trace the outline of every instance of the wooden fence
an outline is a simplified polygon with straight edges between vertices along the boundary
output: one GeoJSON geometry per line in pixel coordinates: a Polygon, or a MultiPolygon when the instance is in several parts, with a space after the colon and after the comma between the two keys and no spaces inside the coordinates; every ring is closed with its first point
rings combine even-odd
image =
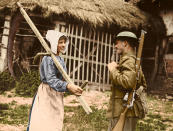
{"type": "MultiPolygon", "coordinates": [[[[77,25],[69,24],[66,31],[68,35],[70,40],[70,44],[69,45],[68,50],[64,56],[67,65],[68,71],[68,73],[75,83],[80,84],[85,80],[89,80],[89,84],[97,86],[99,90],[105,90],[105,88],[110,86],[109,74],[107,66],[111,59],[113,47],[112,40],[112,35],[108,33],[99,31],[100,30],[93,30],[82,27],[77,25]]],[[[59,28],[59,31],[64,30],[63,28],[59,28]]]]}

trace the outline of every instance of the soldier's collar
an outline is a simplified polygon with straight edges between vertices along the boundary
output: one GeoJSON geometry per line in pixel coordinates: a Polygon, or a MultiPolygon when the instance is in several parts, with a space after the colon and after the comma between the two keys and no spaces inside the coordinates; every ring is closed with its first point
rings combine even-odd
{"type": "Polygon", "coordinates": [[[135,52],[133,51],[128,51],[130,52],[126,52],[121,55],[123,56],[136,56],[135,52]]]}

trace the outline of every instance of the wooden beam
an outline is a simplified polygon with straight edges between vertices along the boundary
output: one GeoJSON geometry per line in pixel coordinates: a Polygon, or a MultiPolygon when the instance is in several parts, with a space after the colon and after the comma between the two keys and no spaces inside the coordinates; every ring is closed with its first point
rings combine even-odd
{"type": "MultiPolygon", "coordinates": [[[[92,33],[91,30],[87,33],[90,33],[87,35],[89,35],[88,48],[88,55],[90,52],[90,45],[91,39],[90,41],[92,33]]],[[[89,74],[90,76],[89,71],[89,64],[90,56],[88,56],[87,61],[88,59],[87,66],[87,79],[89,82],[89,74]]]]}
{"type": "MultiPolygon", "coordinates": [[[[106,75],[105,77],[106,73],[106,70],[107,66],[108,65],[104,66],[104,70],[103,73],[104,71],[103,77],[103,81],[104,79],[103,83],[106,84],[106,75]]],[[[104,58],[103,63],[106,63],[106,45],[104,45],[104,51],[105,55],[104,53],[104,58]]],[[[108,41],[108,33],[106,33],[105,35],[106,39],[105,37],[105,43],[109,42],[108,41]]]]}
{"type": "MultiPolygon", "coordinates": [[[[78,69],[77,67],[78,71],[78,79],[80,79],[80,67],[82,66],[79,66],[80,64],[81,58],[81,54],[80,56],[81,51],[82,39],[83,31],[83,27],[81,27],[80,34],[79,47],[79,57],[78,55],[79,58],[78,63],[78,69]]],[[[79,81],[78,84],[79,86],[79,81]]]]}
{"type": "MultiPolygon", "coordinates": [[[[82,61],[83,66],[82,71],[82,80],[86,79],[85,78],[84,73],[85,75],[85,59],[87,59],[87,55],[85,58],[83,56],[83,63],[82,61]]],[[[83,42],[84,46],[83,54],[85,57],[86,51],[86,39],[84,39],[84,44],[83,42]]],[[[87,34],[86,31],[84,33],[86,38],[87,34]]]]}
{"type": "Polygon", "coordinates": [[[154,78],[155,80],[158,69],[159,55],[159,45],[157,45],[155,51],[154,64],[153,71],[151,75],[150,85],[151,83],[151,86],[154,82],[154,78]]]}
{"type": "MultiPolygon", "coordinates": [[[[109,45],[107,46],[109,46],[108,59],[108,63],[110,63],[111,59],[111,53],[112,47],[111,49],[112,45],[111,46],[112,42],[111,44],[112,41],[112,37],[110,33],[109,35],[109,45]]],[[[110,82],[110,79],[109,78],[107,84],[111,83],[110,82]]],[[[109,77],[109,70],[108,72],[108,79],[109,77]]]]}
{"type": "MultiPolygon", "coordinates": [[[[101,39],[102,37],[101,42],[100,47],[101,45],[100,54],[100,61],[101,63],[104,55],[103,54],[103,45],[104,37],[104,33],[102,31],[101,36],[102,34],[101,39]]],[[[103,77],[100,76],[103,76],[102,71],[102,65],[100,63],[100,73],[99,82],[101,86],[101,77],[102,79],[102,88],[104,88],[103,83],[104,79],[103,81],[103,77]]],[[[103,65],[103,67],[104,67],[104,66],[103,65]]],[[[103,68],[103,70],[104,70],[104,69],[103,68]]]]}
{"type": "MultiPolygon", "coordinates": [[[[75,36],[76,34],[75,41],[75,48],[74,49],[78,48],[77,47],[77,43],[78,29],[78,25],[76,25],[75,31],[76,29],[75,36]]],[[[73,70],[75,70],[75,66],[77,62],[76,58],[75,60],[74,58],[73,65],[73,70]]],[[[77,50],[74,50],[74,57],[76,57],[77,53],[76,54],[77,50]]],[[[75,78],[75,72],[73,75],[73,81],[75,78]]]]}
{"type": "MultiPolygon", "coordinates": [[[[95,54],[91,55],[92,58],[91,65],[92,63],[91,68],[91,82],[95,82],[93,80],[93,67],[94,69],[93,64],[94,59],[94,55],[95,54]]],[[[93,31],[94,32],[93,36],[93,40],[97,39],[96,38],[96,33],[97,32],[93,31]]],[[[93,49],[95,45],[95,44],[93,41],[92,46],[93,49]]]]}
{"type": "MultiPolygon", "coordinates": [[[[97,82],[97,76],[98,76],[98,80],[100,76],[99,77],[98,69],[98,63],[99,65],[98,59],[99,55],[98,57],[99,53],[98,55],[99,47],[100,39],[99,41],[100,33],[98,30],[97,35],[97,43],[96,47],[97,45],[96,56],[96,69],[95,73],[96,71],[95,82],[97,82]],[[97,75],[97,74],[98,74],[98,75],[97,75]]],[[[100,90],[100,85],[99,87],[99,92],[100,90]]],[[[94,68],[93,69],[94,71],[94,68]]]]}
{"type": "MultiPolygon", "coordinates": [[[[70,53],[69,58],[70,56],[69,63],[69,76],[70,74],[70,73],[72,65],[72,58],[71,60],[72,52],[72,48],[73,38],[71,36],[70,47],[70,53]]],[[[71,29],[70,27],[71,31],[71,34],[75,33],[74,32],[74,25],[71,25],[71,29]]]]}

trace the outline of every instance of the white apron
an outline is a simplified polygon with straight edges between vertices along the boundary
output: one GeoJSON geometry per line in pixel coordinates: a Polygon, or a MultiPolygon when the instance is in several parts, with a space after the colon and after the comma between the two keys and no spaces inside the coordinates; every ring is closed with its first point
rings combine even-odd
{"type": "Polygon", "coordinates": [[[64,110],[63,97],[63,93],[59,92],[58,92],[53,89],[47,84],[41,83],[38,89],[38,91],[35,97],[35,100],[33,100],[33,105],[31,109],[30,119],[29,124],[29,130],[27,131],[62,131],[63,126],[64,110]]]}

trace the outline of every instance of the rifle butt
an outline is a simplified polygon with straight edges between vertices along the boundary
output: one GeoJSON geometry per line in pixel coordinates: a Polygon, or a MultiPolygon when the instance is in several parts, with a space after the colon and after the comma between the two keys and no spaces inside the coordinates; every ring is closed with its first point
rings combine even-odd
{"type": "Polygon", "coordinates": [[[125,122],[126,114],[128,108],[126,108],[124,112],[122,112],[118,120],[118,121],[112,131],[123,131],[124,126],[125,122]]]}

